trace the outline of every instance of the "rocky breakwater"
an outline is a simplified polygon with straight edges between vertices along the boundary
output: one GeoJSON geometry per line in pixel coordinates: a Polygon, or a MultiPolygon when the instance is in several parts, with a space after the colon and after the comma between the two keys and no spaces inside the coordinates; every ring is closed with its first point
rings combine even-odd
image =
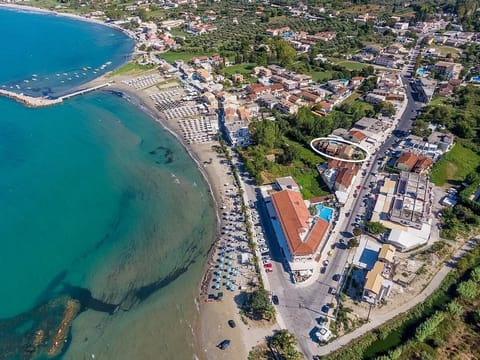
{"type": "Polygon", "coordinates": [[[54,99],[42,98],[38,98],[25,95],[21,93],[17,93],[6,90],[0,89],[0,96],[8,97],[17,101],[23,104],[28,107],[40,107],[51,106],[62,102],[64,100],[61,98],[54,99]]]}

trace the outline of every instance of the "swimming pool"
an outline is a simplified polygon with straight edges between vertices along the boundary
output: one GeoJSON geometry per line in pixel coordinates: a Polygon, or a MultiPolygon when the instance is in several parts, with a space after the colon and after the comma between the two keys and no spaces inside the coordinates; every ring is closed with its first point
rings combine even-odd
{"type": "Polygon", "coordinates": [[[424,68],[420,68],[418,69],[417,70],[417,74],[421,76],[425,75],[426,71],[424,68]]]}
{"type": "Polygon", "coordinates": [[[334,210],[332,208],[326,207],[321,204],[317,204],[319,205],[316,205],[317,213],[320,217],[328,222],[330,222],[332,218],[334,210]]]}
{"type": "Polygon", "coordinates": [[[480,76],[475,76],[471,78],[471,81],[474,82],[480,82],[480,76]]]}

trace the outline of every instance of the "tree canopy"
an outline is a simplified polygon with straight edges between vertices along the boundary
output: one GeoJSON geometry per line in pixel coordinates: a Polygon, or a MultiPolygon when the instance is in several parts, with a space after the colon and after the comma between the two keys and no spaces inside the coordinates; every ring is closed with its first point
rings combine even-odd
{"type": "Polygon", "coordinates": [[[250,314],[255,318],[270,320],[274,319],[275,313],[275,309],[271,303],[269,293],[263,288],[259,288],[250,294],[245,304],[245,308],[246,312],[250,314]]]}

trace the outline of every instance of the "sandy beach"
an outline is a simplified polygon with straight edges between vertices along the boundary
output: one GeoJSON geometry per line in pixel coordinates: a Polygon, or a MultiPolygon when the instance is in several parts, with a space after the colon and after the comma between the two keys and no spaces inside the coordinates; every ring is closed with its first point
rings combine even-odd
{"type": "MultiPolygon", "coordinates": [[[[206,180],[215,203],[217,218],[217,238],[213,239],[209,259],[204,270],[205,275],[203,281],[199,285],[195,302],[197,306],[197,316],[194,322],[192,331],[197,359],[246,359],[251,348],[260,343],[278,327],[276,324],[254,324],[250,321],[244,323],[240,316],[240,304],[242,300],[239,288],[232,292],[226,291],[221,301],[207,301],[208,296],[209,278],[212,274],[214,263],[213,257],[216,244],[219,240],[222,226],[221,208],[228,202],[230,196],[226,196],[224,184],[234,184],[234,179],[227,164],[222,163],[224,158],[215,151],[213,145],[219,145],[217,141],[202,143],[187,144],[184,140],[182,131],[177,120],[167,120],[157,108],[151,97],[153,91],[158,91],[157,87],[141,89],[135,89],[122,82],[133,77],[129,75],[119,75],[111,77],[107,74],[87,83],[71,91],[93,87],[107,83],[111,84],[106,91],[111,91],[118,93],[148,114],[175,137],[183,146],[196,163],[198,168],[206,180]],[[221,351],[217,346],[223,339],[231,339],[231,344],[229,348],[221,351]],[[231,328],[228,324],[228,320],[235,320],[236,328],[231,328]]],[[[0,7],[10,8],[15,10],[48,13],[69,17],[73,19],[109,26],[124,32],[132,38],[131,33],[115,25],[73,14],[68,14],[21,5],[11,4],[0,4],[0,7]]],[[[246,288],[246,284],[256,276],[252,266],[248,266],[240,272],[239,284],[246,288]]],[[[140,74],[143,75],[158,72],[154,70],[140,74]]],[[[162,314],[151,314],[152,318],[162,314]]],[[[141,333],[141,329],[134,330],[141,333]]],[[[148,349],[143,350],[148,354],[148,349]]]]}
{"type": "MultiPolygon", "coordinates": [[[[206,266],[204,278],[199,287],[196,300],[198,315],[194,325],[196,355],[200,359],[246,359],[251,348],[263,342],[266,336],[272,335],[274,329],[279,329],[278,324],[274,323],[259,323],[248,320],[246,325],[240,317],[240,305],[243,300],[239,290],[232,292],[224,292],[224,298],[220,301],[207,301],[207,296],[209,277],[214,269],[213,248],[206,266]],[[229,348],[222,351],[217,346],[223,339],[231,339],[231,344],[229,348]],[[236,328],[231,328],[228,324],[228,320],[235,320],[236,328]]],[[[223,158],[211,146],[218,145],[218,141],[212,142],[188,144],[184,141],[182,132],[176,120],[166,120],[156,108],[150,96],[149,90],[134,90],[121,82],[126,77],[122,76],[116,76],[108,79],[113,82],[109,89],[121,93],[138,106],[177,138],[194,160],[208,183],[216,205],[217,219],[217,243],[220,237],[220,230],[223,225],[221,205],[228,205],[228,198],[225,191],[225,184],[234,184],[234,177],[230,173],[229,165],[222,163],[223,158]]],[[[256,277],[253,265],[244,271],[240,283],[246,284],[256,277]]],[[[95,83],[105,81],[106,79],[97,79],[95,83]]]]}

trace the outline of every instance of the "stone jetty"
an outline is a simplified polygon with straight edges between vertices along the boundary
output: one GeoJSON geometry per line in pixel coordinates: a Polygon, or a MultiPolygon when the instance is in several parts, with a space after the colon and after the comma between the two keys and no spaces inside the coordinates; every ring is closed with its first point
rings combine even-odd
{"type": "Polygon", "coordinates": [[[34,108],[39,107],[43,107],[50,106],[61,103],[64,100],[96,90],[112,85],[108,82],[95,86],[87,88],[56,98],[48,98],[34,97],[6,90],[0,89],[0,96],[8,97],[17,101],[25,105],[25,106],[34,108]]]}
{"type": "Polygon", "coordinates": [[[54,99],[42,98],[38,98],[25,95],[21,93],[17,93],[5,90],[0,89],[0,96],[4,96],[15,100],[23,104],[28,107],[42,107],[54,105],[62,102],[64,100],[60,98],[54,99]]]}

